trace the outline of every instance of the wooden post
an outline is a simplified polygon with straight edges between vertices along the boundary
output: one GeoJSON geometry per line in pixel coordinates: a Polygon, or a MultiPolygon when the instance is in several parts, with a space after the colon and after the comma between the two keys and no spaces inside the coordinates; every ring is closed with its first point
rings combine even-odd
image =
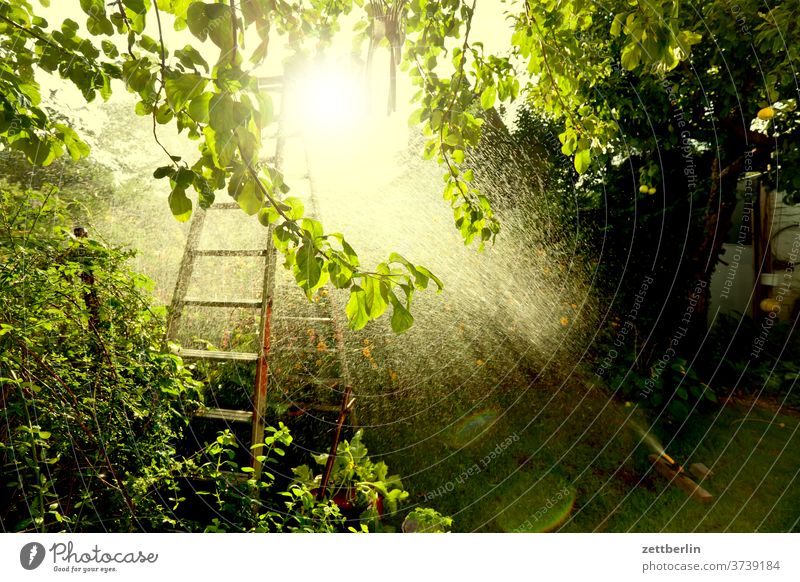
{"type": "Polygon", "coordinates": [[[324,498],[327,489],[341,436],[342,428],[349,411],[353,405],[353,400],[351,397],[351,386],[348,384],[345,389],[337,422],[333,439],[321,481],[320,487],[317,492],[318,501],[324,498]]]}
{"type": "Polygon", "coordinates": [[[276,252],[272,240],[272,228],[270,227],[267,234],[267,250],[263,288],[263,302],[260,327],[261,343],[259,347],[259,358],[257,363],[256,376],[253,398],[253,413],[251,437],[251,463],[256,481],[260,480],[263,464],[256,458],[262,454],[260,445],[264,442],[265,423],[271,342],[271,324],[274,288],[274,278],[276,263],[276,252]]]}

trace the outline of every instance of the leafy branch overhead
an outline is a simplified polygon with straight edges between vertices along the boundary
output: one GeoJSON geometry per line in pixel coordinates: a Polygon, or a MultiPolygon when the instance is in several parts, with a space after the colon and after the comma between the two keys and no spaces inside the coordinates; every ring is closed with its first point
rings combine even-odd
{"type": "Polygon", "coordinates": [[[309,295],[328,281],[351,292],[346,312],[352,327],[359,328],[391,308],[393,329],[403,332],[413,321],[410,310],[414,291],[442,281],[398,255],[367,271],[340,233],[326,233],[318,222],[305,217],[301,203],[290,195],[282,175],[260,156],[262,132],[273,120],[273,103],[253,72],[268,58],[271,38],[284,38],[299,57],[324,48],[338,31],[340,18],[359,8],[363,17],[355,29],[371,42],[388,42],[417,89],[411,125],[420,125],[426,140],[423,157],[438,160],[445,173],[443,196],[453,209],[454,221],[466,244],[493,241],[501,228],[488,199],[477,187],[466,156],[478,143],[494,108],[523,96],[532,107],[562,126],[561,148],[579,174],[586,175],[634,156],[652,156],[653,161],[640,169],[639,193],[654,194],[660,152],[685,148],[699,154],[722,146],[715,166],[721,176],[735,173],[747,148],[758,150],[759,168],[787,168],[794,188],[800,188],[800,155],[795,138],[799,128],[792,63],[798,59],[797,26],[789,5],[779,2],[769,10],[754,0],[738,2],[735,15],[729,2],[718,0],[695,6],[669,0],[610,0],[602,5],[584,0],[533,0],[508,8],[509,41],[504,54],[487,52],[473,30],[482,10],[499,10],[494,4],[459,0],[332,0],[327,2],[272,0],[79,0],[84,26],[69,18],[53,28],[34,11],[31,0],[0,0],[0,44],[5,56],[0,67],[0,142],[44,166],[66,152],[76,159],[88,154],[88,147],[72,129],[54,121],[42,107],[35,70],[56,73],[76,85],[87,101],[111,96],[112,80],[121,80],[138,98],[136,113],[151,117],[156,143],[160,126],[170,126],[198,143],[199,156],[190,163],[164,150],[169,162],[154,173],[170,182],[169,206],[178,220],[190,219],[195,191],[200,207],[212,205],[217,193],[226,189],[246,213],[273,227],[275,240],[300,285],[309,295]],[[181,48],[164,43],[167,25],[192,36],[192,42],[181,48]],[[375,20],[392,14],[391,34],[375,20]],[[741,64],[728,79],[726,57],[741,64]],[[767,107],[774,113],[766,121],[755,113],[767,107]],[[210,51],[217,55],[215,63],[205,60],[210,51]],[[653,119],[669,127],[652,127],[653,119]]]}
{"type": "Polygon", "coordinates": [[[51,123],[42,108],[33,68],[59,73],[79,87],[87,101],[110,97],[112,80],[120,80],[137,96],[136,113],[152,117],[154,137],[170,163],[155,170],[153,177],[170,180],[169,206],[176,219],[186,222],[193,212],[192,189],[203,209],[212,205],[218,192],[225,189],[245,213],[274,228],[274,242],[285,258],[285,263],[309,297],[329,281],[338,288],[351,290],[347,311],[351,326],[357,330],[392,307],[391,327],[399,334],[414,323],[410,311],[414,291],[426,288],[431,279],[440,291],[443,283],[429,271],[395,254],[372,270],[363,270],[356,253],[340,233],[325,233],[319,221],[304,217],[304,207],[297,198],[285,196],[290,191],[279,171],[260,159],[262,132],[273,120],[273,106],[269,94],[261,89],[253,72],[267,57],[271,33],[287,38],[299,55],[313,36],[322,46],[335,34],[337,18],[353,9],[351,0],[301,7],[282,1],[207,2],[184,0],[123,0],[107,3],[102,0],[80,0],[80,7],[86,15],[85,28],[90,36],[102,37],[99,42],[79,36],[80,24],[67,18],[58,30],[48,30],[48,22],[35,15],[31,2],[0,2],[0,33],[6,47],[13,46],[14,61],[3,62],[2,89],[10,96],[2,101],[4,125],[0,127],[3,142],[26,153],[31,161],[45,166],[66,150],[76,159],[89,153],[87,145],[67,126],[51,123]],[[169,125],[198,143],[199,156],[191,164],[167,151],[158,139],[159,127],[169,125]],[[176,30],[186,30],[205,46],[217,48],[218,59],[210,64],[192,44],[179,48],[168,47],[164,39],[168,18],[176,30]],[[243,41],[252,30],[259,40],[252,50],[243,41]],[[154,38],[144,31],[158,31],[154,38]]]}

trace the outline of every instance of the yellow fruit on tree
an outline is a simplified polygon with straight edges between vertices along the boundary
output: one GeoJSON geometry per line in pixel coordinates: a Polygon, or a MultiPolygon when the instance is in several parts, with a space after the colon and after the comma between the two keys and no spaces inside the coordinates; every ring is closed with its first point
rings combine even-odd
{"type": "Polygon", "coordinates": [[[651,195],[655,194],[657,190],[656,189],[655,187],[650,187],[647,192],[650,196],[651,195]]]}
{"type": "Polygon", "coordinates": [[[646,185],[641,185],[639,189],[639,192],[643,194],[644,194],[648,193],[649,187],[646,185]]]}
{"type": "Polygon", "coordinates": [[[763,311],[768,312],[776,312],[780,311],[781,305],[776,299],[772,298],[765,298],[760,303],[760,307],[763,311]]]}
{"type": "Polygon", "coordinates": [[[770,106],[758,110],[757,117],[762,120],[768,120],[772,119],[775,115],[775,109],[770,106]]]}

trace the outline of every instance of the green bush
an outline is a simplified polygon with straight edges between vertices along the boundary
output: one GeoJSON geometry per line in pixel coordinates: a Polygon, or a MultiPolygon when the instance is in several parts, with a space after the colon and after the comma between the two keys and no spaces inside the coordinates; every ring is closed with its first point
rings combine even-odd
{"type": "Polygon", "coordinates": [[[4,530],[101,530],[124,531],[164,527],[170,516],[169,501],[154,493],[176,471],[175,444],[186,421],[185,408],[194,405],[197,386],[178,358],[162,351],[163,317],[151,310],[145,294],[149,281],[125,268],[129,254],[102,245],[88,238],[76,238],[63,226],[64,208],[55,196],[3,186],[0,242],[2,305],[0,312],[0,371],[2,415],[0,454],[4,492],[0,513],[4,530]]]}
{"type": "Polygon", "coordinates": [[[418,507],[408,514],[403,524],[403,531],[406,533],[449,533],[453,522],[452,518],[448,516],[444,516],[434,509],[430,508],[418,507]]]}
{"type": "MultiPolygon", "coordinates": [[[[388,531],[381,523],[381,518],[385,510],[390,516],[397,514],[399,504],[410,495],[404,488],[398,475],[388,475],[388,466],[382,461],[375,463],[369,458],[366,446],[362,443],[363,431],[359,430],[349,441],[345,440],[339,443],[333,463],[328,487],[332,492],[332,498],[349,518],[350,525],[358,525],[367,532],[371,527],[373,531],[388,531]]],[[[296,478],[293,484],[316,491],[321,486],[322,474],[317,474],[306,464],[292,470],[296,478]]],[[[324,467],[328,461],[329,454],[314,455],[314,459],[320,467],[324,467]]]]}

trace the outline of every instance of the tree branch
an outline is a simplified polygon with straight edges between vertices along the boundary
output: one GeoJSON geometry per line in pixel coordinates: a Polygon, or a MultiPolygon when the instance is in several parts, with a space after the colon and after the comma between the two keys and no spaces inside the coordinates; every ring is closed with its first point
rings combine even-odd
{"type": "Polygon", "coordinates": [[[160,52],[160,86],[157,92],[154,106],[152,114],[152,131],[154,139],[157,144],[169,158],[174,167],[179,167],[172,155],[161,142],[158,136],[157,127],[157,106],[165,86],[166,58],[166,53],[161,20],[160,11],[155,1],[153,6],[156,17],[159,38],[160,52]]]}

